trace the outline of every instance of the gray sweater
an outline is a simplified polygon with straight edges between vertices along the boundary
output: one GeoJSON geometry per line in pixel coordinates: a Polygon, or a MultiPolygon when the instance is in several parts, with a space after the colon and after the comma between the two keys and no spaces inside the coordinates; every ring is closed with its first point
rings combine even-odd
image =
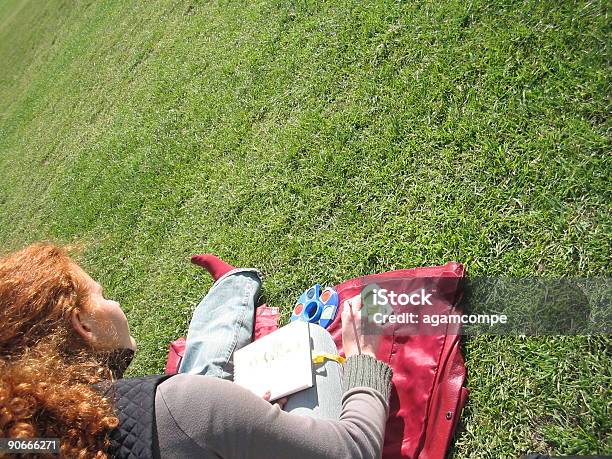
{"type": "Polygon", "coordinates": [[[309,459],[322,458],[339,459],[380,458],[389,406],[392,371],[388,365],[370,356],[362,355],[349,357],[344,365],[342,411],[339,420],[317,419],[284,412],[276,404],[271,404],[232,382],[212,377],[182,374],[168,379],[158,386],[155,399],[155,410],[159,445],[162,458],[190,458],[309,459]]]}

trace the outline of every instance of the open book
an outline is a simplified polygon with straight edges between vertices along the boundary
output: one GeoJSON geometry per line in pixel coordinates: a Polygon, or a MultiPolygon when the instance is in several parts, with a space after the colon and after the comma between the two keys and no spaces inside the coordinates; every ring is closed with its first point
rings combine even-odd
{"type": "Polygon", "coordinates": [[[295,321],[282,327],[235,352],[233,357],[234,363],[234,382],[263,397],[266,391],[271,390],[271,401],[313,386],[313,377],[309,327],[306,321],[295,321]]]}

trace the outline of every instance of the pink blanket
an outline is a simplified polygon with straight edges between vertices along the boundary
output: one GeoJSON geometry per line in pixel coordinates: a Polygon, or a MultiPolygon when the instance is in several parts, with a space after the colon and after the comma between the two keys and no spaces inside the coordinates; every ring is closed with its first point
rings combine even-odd
{"type": "MultiPolygon", "coordinates": [[[[411,458],[432,459],[445,457],[468,392],[464,386],[466,374],[464,362],[459,345],[459,325],[442,325],[396,323],[383,335],[377,357],[386,362],[393,368],[393,388],[390,403],[390,413],[386,428],[383,457],[387,459],[411,458]]],[[[413,311],[435,315],[446,315],[461,314],[458,305],[461,295],[460,282],[464,275],[464,268],[460,263],[450,262],[443,266],[399,270],[347,280],[335,287],[342,301],[359,294],[364,286],[375,283],[396,293],[413,293],[422,289],[434,293],[425,306],[414,306],[413,311]]],[[[263,305],[256,309],[254,340],[264,336],[278,328],[279,309],[263,305]]],[[[165,373],[175,373],[184,347],[184,338],[171,343],[165,373]]],[[[342,354],[341,309],[328,329],[342,354]]]]}

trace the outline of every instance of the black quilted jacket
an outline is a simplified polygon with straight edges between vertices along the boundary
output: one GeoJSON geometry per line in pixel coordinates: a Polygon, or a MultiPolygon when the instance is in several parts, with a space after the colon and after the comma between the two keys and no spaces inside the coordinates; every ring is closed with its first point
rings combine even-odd
{"type": "Polygon", "coordinates": [[[155,396],[157,385],[172,375],[151,375],[142,377],[120,379],[106,390],[107,395],[114,397],[120,423],[118,427],[111,432],[110,436],[112,443],[111,449],[107,452],[114,458],[145,459],[160,459],[155,420],[155,396]]]}

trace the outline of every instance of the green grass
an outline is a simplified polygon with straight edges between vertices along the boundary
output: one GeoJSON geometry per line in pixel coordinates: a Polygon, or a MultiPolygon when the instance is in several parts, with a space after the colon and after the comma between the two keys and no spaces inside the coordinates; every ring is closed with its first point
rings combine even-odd
{"type": "MultiPolygon", "coordinates": [[[[313,281],[331,284],[353,276],[406,267],[463,262],[471,276],[610,276],[611,201],[609,3],[601,1],[311,1],[151,1],[129,6],[106,2],[3,0],[0,6],[0,246],[4,252],[41,239],[85,244],[81,262],[125,308],[140,348],[132,374],[161,371],[168,341],[184,333],[194,306],[211,282],[187,261],[192,252],[214,252],[240,266],[256,266],[266,273],[265,294],[271,304],[287,307],[313,281]]],[[[471,397],[453,450],[456,458],[514,457],[529,450],[559,454],[612,453],[610,398],[612,340],[606,337],[480,337],[465,340],[471,397]]]]}

